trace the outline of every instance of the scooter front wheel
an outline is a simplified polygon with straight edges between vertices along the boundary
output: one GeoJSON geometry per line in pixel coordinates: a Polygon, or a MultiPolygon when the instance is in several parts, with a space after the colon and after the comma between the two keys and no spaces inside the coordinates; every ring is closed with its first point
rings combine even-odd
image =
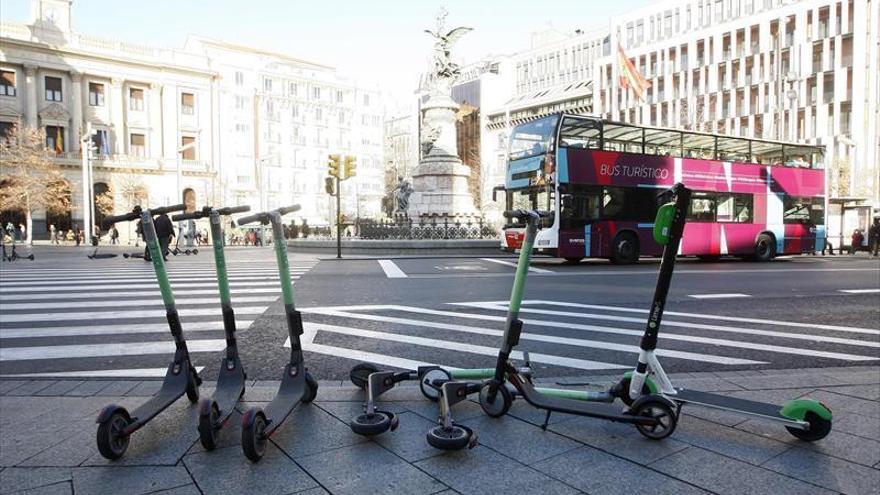
{"type": "Polygon", "coordinates": [[[475,433],[470,428],[460,425],[454,424],[448,428],[441,425],[436,426],[429,430],[426,437],[429,444],[437,449],[446,450],[460,450],[466,447],[473,448],[477,445],[477,438],[475,433]]]}
{"type": "Polygon", "coordinates": [[[654,440],[661,440],[666,438],[672,434],[675,430],[677,425],[677,416],[676,412],[667,400],[654,396],[643,396],[635,401],[630,411],[634,416],[643,416],[653,418],[655,422],[651,424],[634,423],[637,429],[644,437],[654,440]]]}
{"type": "Polygon", "coordinates": [[[830,433],[832,426],[832,422],[822,418],[812,411],[808,411],[805,415],[804,419],[809,423],[809,430],[804,430],[786,426],[787,431],[797,438],[804,441],[816,441],[822,439],[830,433]]]}
{"type": "Polygon", "coordinates": [[[379,368],[372,364],[368,363],[360,363],[353,367],[350,372],[350,380],[355,386],[361,389],[367,389],[369,374],[380,371],[379,368]]]}
{"type": "Polygon", "coordinates": [[[446,382],[452,380],[451,375],[446,370],[439,368],[433,368],[423,373],[419,380],[420,390],[424,397],[434,402],[438,401],[440,393],[438,384],[441,385],[446,382]]]}
{"type": "Polygon", "coordinates": [[[99,424],[97,432],[97,444],[99,452],[102,456],[109,460],[115,460],[121,458],[127,450],[130,442],[130,437],[126,435],[122,435],[123,430],[129,425],[129,420],[126,414],[121,411],[116,411],[108,418],[99,424]]]}
{"type": "Polygon", "coordinates": [[[201,443],[206,450],[210,451],[216,449],[217,445],[217,428],[215,427],[219,418],[219,409],[216,401],[212,401],[209,412],[201,414],[199,418],[198,430],[201,443]]]}
{"type": "Polygon", "coordinates": [[[371,414],[362,414],[352,419],[349,425],[354,433],[365,436],[371,436],[380,434],[390,430],[396,429],[397,423],[397,419],[395,415],[384,411],[377,411],[371,414]]]}
{"type": "Polygon", "coordinates": [[[268,440],[264,433],[267,425],[266,417],[262,410],[258,408],[248,412],[246,416],[253,415],[253,420],[247,422],[243,422],[242,429],[242,436],[241,441],[243,452],[247,458],[253,462],[257,462],[264,456],[268,440]]]}
{"type": "Polygon", "coordinates": [[[499,418],[505,415],[509,410],[512,405],[513,399],[511,394],[504,383],[499,383],[493,379],[482,386],[479,393],[479,403],[485,414],[493,418],[499,418]],[[494,387],[495,393],[494,401],[490,402],[489,397],[494,387]]]}

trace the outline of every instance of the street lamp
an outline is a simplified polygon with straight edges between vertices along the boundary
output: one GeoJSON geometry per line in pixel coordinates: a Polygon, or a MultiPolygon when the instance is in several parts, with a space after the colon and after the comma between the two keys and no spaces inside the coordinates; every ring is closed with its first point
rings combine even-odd
{"type": "Polygon", "coordinates": [[[80,137],[82,164],[82,186],[83,208],[83,228],[85,240],[90,240],[93,234],[92,229],[92,214],[93,197],[90,156],[93,146],[92,137],[98,133],[93,129],[90,122],[88,122],[85,133],[80,137]]]}
{"type": "MultiPolygon", "coordinates": [[[[177,194],[180,201],[184,203],[185,199],[182,193],[182,177],[183,155],[185,151],[195,148],[197,145],[197,140],[193,140],[192,142],[182,146],[177,149],[178,156],[176,176],[176,184],[177,194]]],[[[180,221],[178,224],[178,244],[184,230],[184,221],[180,221]]],[[[187,239],[187,246],[191,246],[192,239],[191,237],[187,239]]],[[[176,204],[177,200],[176,200],[171,203],[176,204]]]]}

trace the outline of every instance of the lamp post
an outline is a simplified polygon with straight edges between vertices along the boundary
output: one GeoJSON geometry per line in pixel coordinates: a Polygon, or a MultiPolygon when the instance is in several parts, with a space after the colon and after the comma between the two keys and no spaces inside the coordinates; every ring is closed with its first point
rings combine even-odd
{"type": "MultiPolygon", "coordinates": [[[[186,201],[182,194],[182,178],[183,154],[188,150],[195,148],[197,145],[197,140],[193,140],[193,142],[182,146],[177,149],[177,155],[176,186],[178,198],[182,202],[186,201]]],[[[184,228],[184,221],[180,221],[178,224],[178,236],[177,241],[179,244],[179,240],[182,235],[184,228]]],[[[187,242],[191,243],[193,239],[188,239],[187,242]]],[[[171,203],[176,204],[177,199],[171,203]]]]}
{"type": "Polygon", "coordinates": [[[85,240],[90,240],[93,234],[92,229],[92,209],[93,199],[92,199],[91,170],[90,155],[93,148],[92,136],[96,135],[96,131],[92,129],[91,122],[87,123],[86,132],[80,137],[82,164],[82,185],[83,207],[83,229],[85,240]]]}

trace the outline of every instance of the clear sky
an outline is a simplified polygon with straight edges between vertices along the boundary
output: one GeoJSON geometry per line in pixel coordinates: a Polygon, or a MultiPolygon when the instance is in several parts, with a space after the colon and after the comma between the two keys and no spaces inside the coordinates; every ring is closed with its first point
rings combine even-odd
{"type": "MultiPolygon", "coordinates": [[[[460,40],[452,54],[461,64],[476,61],[488,54],[511,53],[529,48],[531,32],[551,26],[562,31],[587,30],[607,26],[609,17],[649,4],[655,0],[248,0],[147,0],[73,0],[73,29],[86,34],[180,49],[189,33],[283,52],[293,56],[335,66],[343,73],[366,83],[377,84],[397,98],[405,97],[416,88],[419,73],[426,67],[431,48],[431,38],[421,30],[434,27],[434,18],[441,4],[448,9],[447,27],[468,26],[476,29],[460,40]]],[[[0,0],[0,20],[22,22],[27,20],[29,0],[0,0]]]]}

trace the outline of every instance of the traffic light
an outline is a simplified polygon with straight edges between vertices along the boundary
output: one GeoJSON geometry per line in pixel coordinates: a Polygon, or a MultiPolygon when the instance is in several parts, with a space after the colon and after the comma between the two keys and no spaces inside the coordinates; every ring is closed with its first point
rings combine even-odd
{"type": "Polygon", "coordinates": [[[356,176],[356,169],[357,165],[355,156],[346,156],[344,160],[344,176],[346,179],[356,176]]]}
{"type": "Polygon", "coordinates": [[[333,177],[341,178],[340,173],[341,158],[339,154],[329,154],[328,161],[329,175],[333,177]]]}
{"type": "Polygon", "coordinates": [[[335,188],[334,179],[331,177],[326,177],[325,180],[325,192],[330,195],[335,195],[335,188]]]}

